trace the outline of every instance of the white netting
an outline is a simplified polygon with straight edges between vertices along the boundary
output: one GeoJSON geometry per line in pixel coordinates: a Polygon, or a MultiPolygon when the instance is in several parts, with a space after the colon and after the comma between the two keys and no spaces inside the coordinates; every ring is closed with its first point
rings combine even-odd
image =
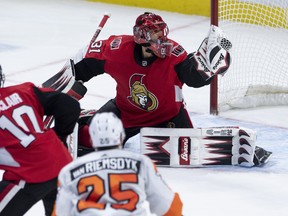
{"type": "Polygon", "coordinates": [[[218,111],[224,111],[235,107],[243,108],[267,105],[279,105],[288,104],[288,0],[219,0],[219,25],[224,31],[232,42],[233,46],[231,50],[232,62],[231,67],[224,77],[219,77],[218,82],[218,111]]]}

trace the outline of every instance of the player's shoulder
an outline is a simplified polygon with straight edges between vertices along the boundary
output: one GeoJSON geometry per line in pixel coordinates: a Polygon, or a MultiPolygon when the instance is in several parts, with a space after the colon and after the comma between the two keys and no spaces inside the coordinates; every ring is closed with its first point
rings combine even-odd
{"type": "Polygon", "coordinates": [[[83,156],[79,157],[71,162],[65,165],[61,170],[59,174],[59,180],[62,181],[64,180],[64,178],[66,183],[70,181],[71,181],[71,174],[74,170],[81,169],[81,167],[85,166],[85,164],[92,161],[97,160],[98,156],[97,157],[98,153],[96,152],[92,152],[83,156]]]}
{"type": "Polygon", "coordinates": [[[138,152],[136,152],[129,150],[123,149],[121,150],[117,150],[118,152],[117,151],[116,155],[120,155],[124,157],[131,158],[135,160],[137,160],[141,162],[142,163],[148,164],[151,163],[151,164],[153,163],[151,159],[147,156],[138,152]]]}
{"type": "Polygon", "coordinates": [[[8,87],[15,88],[19,88],[17,89],[22,88],[29,88],[30,86],[30,88],[36,85],[31,82],[24,82],[22,83],[11,86],[8,87]]]}
{"type": "Polygon", "coordinates": [[[6,87],[1,88],[6,91],[24,92],[29,91],[35,86],[32,82],[23,82],[25,83],[21,83],[16,85],[13,85],[6,87]]]}
{"type": "Polygon", "coordinates": [[[127,46],[129,44],[135,44],[134,39],[132,35],[111,35],[108,39],[107,41],[109,45],[111,51],[112,50],[116,50],[120,48],[120,47],[127,46]]]}
{"type": "Polygon", "coordinates": [[[107,39],[110,41],[114,41],[115,39],[120,40],[124,42],[128,42],[132,41],[132,42],[134,41],[134,37],[131,35],[112,35],[107,39]]]}
{"type": "Polygon", "coordinates": [[[74,168],[82,165],[88,162],[90,162],[96,160],[99,156],[98,152],[92,152],[90,153],[85,155],[77,158],[77,159],[71,162],[63,168],[67,169],[66,170],[66,171],[69,170],[74,169],[74,168]]]}
{"type": "Polygon", "coordinates": [[[174,58],[183,58],[185,57],[186,59],[187,53],[183,46],[181,45],[177,42],[173,40],[169,39],[173,44],[172,52],[171,53],[171,57],[174,58]]]}

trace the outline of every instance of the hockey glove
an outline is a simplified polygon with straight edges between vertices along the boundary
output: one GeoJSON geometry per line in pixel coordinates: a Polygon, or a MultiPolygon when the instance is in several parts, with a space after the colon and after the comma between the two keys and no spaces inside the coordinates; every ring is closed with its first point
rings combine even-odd
{"type": "Polygon", "coordinates": [[[228,40],[226,36],[221,29],[217,27],[212,25],[209,32],[208,37],[205,38],[198,49],[193,55],[193,60],[195,61],[197,70],[205,80],[207,80],[217,74],[224,75],[227,71],[230,65],[231,59],[230,53],[228,51],[232,48],[232,43],[228,40]]]}
{"type": "Polygon", "coordinates": [[[232,47],[232,43],[228,40],[226,35],[224,33],[219,27],[212,25],[208,36],[207,47],[206,58],[207,58],[210,65],[210,70],[215,74],[219,74],[224,75],[227,71],[230,65],[231,61],[231,57],[229,51],[232,47]]]}

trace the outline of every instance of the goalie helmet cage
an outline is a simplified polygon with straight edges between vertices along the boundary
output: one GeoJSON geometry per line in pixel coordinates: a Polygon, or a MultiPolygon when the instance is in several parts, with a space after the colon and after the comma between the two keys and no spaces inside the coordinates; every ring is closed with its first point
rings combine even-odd
{"type": "Polygon", "coordinates": [[[223,29],[233,44],[231,51],[232,62],[228,71],[223,77],[219,76],[214,79],[210,87],[210,114],[216,115],[220,112],[235,108],[246,108],[259,106],[288,105],[288,4],[288,0],[211,0],[211,24],[216,25],[223,29]]]}

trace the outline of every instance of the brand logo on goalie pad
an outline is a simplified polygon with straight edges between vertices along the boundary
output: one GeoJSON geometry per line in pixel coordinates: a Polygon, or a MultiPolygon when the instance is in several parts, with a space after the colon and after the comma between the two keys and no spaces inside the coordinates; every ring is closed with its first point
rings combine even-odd
{"type": "Polygon", "coordinates": [[[188,137],[179,137],[178,143],[178,147],[179,163],[181,165],[190,165],[190,161],[191,147],[191,139],[188,137]]]}

